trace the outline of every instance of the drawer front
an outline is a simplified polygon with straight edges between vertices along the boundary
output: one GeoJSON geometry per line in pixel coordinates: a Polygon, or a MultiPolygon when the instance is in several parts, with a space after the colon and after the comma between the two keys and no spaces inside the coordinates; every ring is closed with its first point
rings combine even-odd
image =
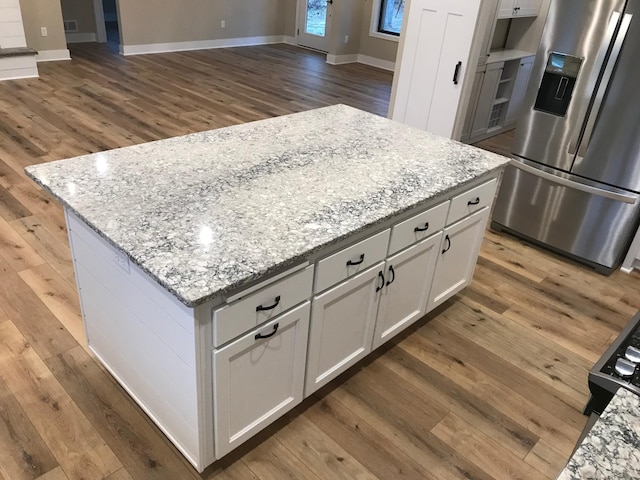
{"type": "Polygon", "coordinates": [[[336,253],[318,262],[316,273],[315,293],[318,293],[328,288],[333,286],[355,274],[363,271],[385,258],[388,246],[390,234],[390,230],[386,230],[382,232],[336,253]]]}
{"type": "Polygon", "coordinates": [[[421,213],[413,217],[394,226],[391,233],[391,238],[389,248],[389,256],[436,233],[443,228],[444,228],[449,208],[449,201],[448,201],[421,213]]]}
{"type": "Polygon", "coordinates": [[[450,225],[463,218],[484,208],[492,205],[494,199],[497,183],[496,178],[455,197],[451,201],[450,209],[448,213],[446,225],[450,225]]]}
{"type": "Polygon", "coordinates": [[[214,310],[213,315],[213,346],[217,347],[295,306],[310,298],[312,293],[313,266],[309,266],[303,270],[270,285],[233,303],[214,310]]]}

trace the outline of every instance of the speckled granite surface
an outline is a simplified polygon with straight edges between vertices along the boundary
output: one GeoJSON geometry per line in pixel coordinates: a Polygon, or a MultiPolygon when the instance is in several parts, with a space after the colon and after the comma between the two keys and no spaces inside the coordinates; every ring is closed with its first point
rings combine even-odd
{"type": "Polygon", "coordinates": [[[585,480],[640,479],[640,397],[621,387],[612,400],[559,476],[557,480],[585,480]]]}
{"type": "Polygon", "coordinates": [[[301,262],[306,255],[505,165],[506,158],[446,139],[342,105],[321,109],[29,167],[25,172],[50,192],[185,304],[193,307],[220,293],[228,292],[267,273],[301,262]]]}

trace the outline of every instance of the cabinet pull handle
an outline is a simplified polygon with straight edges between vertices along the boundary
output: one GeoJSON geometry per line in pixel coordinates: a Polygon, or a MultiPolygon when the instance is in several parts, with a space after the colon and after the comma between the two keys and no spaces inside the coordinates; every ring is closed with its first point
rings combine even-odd
{"type": "Polygon", "coordinates": [[[462,61],[458,61],[456,65],[454,73],[453,80],[454,85],[458,85],[458,79],[460,71],[460,69],[462,65],[462,61]]]}
{"type": "Polygon", "coordinates": [[[476,199],[472,201],[468,201],[467,205],[470,206],[474,205],[478,205],[480,202],[480,198],[478,197],[476,197],[476,199]]]}
{"type": "Polygon", "coordinates": [[[273,305],[267,306],[266,307],[261,305],[255,308],[257,312],[262,311],[266,311],[275,309],[279,304],[281,299],[280,295],[275,298],[275,302],[273,305]]]}
{"type": "Polygon", "coordinates": [[[389,272],[391,276],[391,278],[386,282],[386,286],[388,286],[392,284],[395,280],[395,271],[392,265],[390,265],[389,268],[389,272]]]}
{"type": "Polygon", "coordinates": [[[347,261],[346,265],[349,266],[354,266],[362,264],[364,262],[365,254],[361,254],[358,261],[353,261],[351,260],[347,261]]]}
{"type": "Polygon", "coordinates": [[[426,222],[424,227],[415,227],[414,232],[423,232],[428,230],[429,228],[429,224],[430,223],[426,222]]]}
{"type": "Polygon", "coordinates": [[[254,336],[255,340],[257,340],[269,338],[273,336],[277,333],[279,327],[279,323],[275,323],[273,327],[273,331],[271,333],[267,334],[264,335],[259,333],[254,336]]]}
{"type": "Polygon", "coordinates": [[[446,253],[451,247],[451,240],[449,236],[450,235],[446,235],[445,240],[447,243],[447,247],[442,250],[442,254],[446,253]]]}
{"type": "Polygon", "coordinates": [[[381,281],[381,283],[380,285],[376,287],[376,293],[383,289],[385,285],[385,279],[384,275],[382,271],[379,271],[378,276],[381,281]]]}

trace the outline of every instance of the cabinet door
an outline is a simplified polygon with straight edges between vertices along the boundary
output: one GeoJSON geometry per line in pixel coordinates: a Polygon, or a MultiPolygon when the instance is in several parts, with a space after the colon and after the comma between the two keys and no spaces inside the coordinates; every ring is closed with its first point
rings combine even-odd
{"type": "Polygon", "coordinates": [[[475,116],[472,126],[471,133],[471,139],[486,134],[487,132],[491,116],[492,109],[495,101],[504,63],[500,62],[486,65],[486,71],[484,75],[475,116]]]}
{"type": "Polygon", "coordinates": [[[305,396],[309,395],[367,355],[371,350],[379,294],[377,290],[384,284],[383,273],[384,264],[382,262],[371,269],[350,279],[320,295],[314,297],[312,308],[307,364],[305,396]]]}
{"type": "Polygon", "coordinates": [[[485,72],[485,66],[482,65],[477,67],[476,73],[474,77],[474,82],[472,87],[471,94],[467,109],[465,121],[461,138],[461,142],[468,142],[471,137],[473,124],[479,103],[481,90],[485,72]]]}
{"type": "Polygon", "coordinates": [[[216,458],[219,459],[292,408],[303,399],[305,360],[309,325],[310,303],[306,303],[254,330],[223,348],[213,352],[214,386],[214,421],[216,458]]]}
{"type": "Polygon", "coordinates": [[[475,267],[489,214],[489,208],[485,206],[483,210],[477,212],[472,215],[445,229],[439,254],[428,306],[427,312],[441,304],[470,283],[475,267]]]}
{"type": "Polygon", "coordinates": [[[506,124],[516,123],[521,113],[522,106],[531,74],[535,57],[532,56],[521,59],[520,63],[514,84],[510,100],[506,118],[506,124]]]}
{"type": "Polygon", "coordinates": [[[541,8],[542,0],[516,0],[515,4],[516,12],[516,16],[520,17],[523,16],[537,16],[539,13],[541,8]]]}
{"type": "MultiPolygon", "coordinates": [[[[456,118],[466,70],[469,64],[472,41],[481,0],[412,0],[408,10],[405,14],[406,27],[400,40],[398,63],[394,80],[392,104],[390,118],[450,138],[452,134],[456,118]]],[[[476,60],[472,59],[471,65],[476,65],[476,60]]]]}
{"type": "Polygon", "coordinates": [[[516,0],[500,0],[497,18],[509,18],[515,15],[516,0]]]}
{"type": "Polygon", "coordinates": [[[442,236],[441,232],[388,259],[385,264],[385,287],[381,292],[373,344],[374,349],[381,345],[401,331],[419,319],[425,314],[442,236]]]}

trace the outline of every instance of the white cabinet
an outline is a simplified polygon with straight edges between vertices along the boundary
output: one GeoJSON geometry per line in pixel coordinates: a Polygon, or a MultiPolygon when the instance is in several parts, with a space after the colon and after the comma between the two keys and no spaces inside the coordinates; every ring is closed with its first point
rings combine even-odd
{"type": "Polygon", "coordinates": [[[305,358],[309,325],[310,303],[306,303],[258,328],[213,353],[213,364],[215,448],[216,458],[219,459],[299,403],[303,397],[305,358]]]}
{"type": "Polygon", "coordinates": [[[522,106],[525,96],[530,78],[535,58],[535,55],[521,59],[516,76],[512,91],[506,116],[505,124],[512,124],[516,123],[521,113],[522,106]]]}
{"type": "Polygon", "coordinates": [[[462,220],[446,228],[443,236],[427,309],[429,311],[441,304],[468,285],[471,281],[489,214],[489,208],[485,207],[481,210],[462,220]]]}
{"type": "Polygon", "coordinates": [[[392,92],[390,118],[449,138],[452,136],[466,70],[469,64],[475,65],[475,58],[470,62],[471,46],[481,0],[411,0],[405,8],[405,26],[400,40],[398,62],[392,92]]]}
{"type": "Polygon", "coordinates": [[[470,138],[475,138],[487,134],[491,120],[492,113],[496,104],[496,100],[501,79],[504,63],[499,63],[491,63],[486,65],[482,80],[482,84],[477,105],[473,118],[470,138]]]}
{"type": "Polygon", "coordinates": [[[380,263],[372,268],[315,297],[313,301],[307,361],[305,396],[309,395],[367,355],[371,350],[378,300],[378,293],[384,284],[383,271],[384,263],[380,263]]]}
{"type": "Polygon", "coordinates": [[[498,11],[498,18],[509,18],[531,16],[537,16],[541,10],[542,0],[500,0],[498,11]]]}
{"type": "Polygon", "coordinates": [[[404,251],[389,258],[385,264],[385,286],[381,291],[380,299],[373,343],[374,350],[420,318],[425,314],[442,236],[442,232],[426,239],[404,251]]]}

